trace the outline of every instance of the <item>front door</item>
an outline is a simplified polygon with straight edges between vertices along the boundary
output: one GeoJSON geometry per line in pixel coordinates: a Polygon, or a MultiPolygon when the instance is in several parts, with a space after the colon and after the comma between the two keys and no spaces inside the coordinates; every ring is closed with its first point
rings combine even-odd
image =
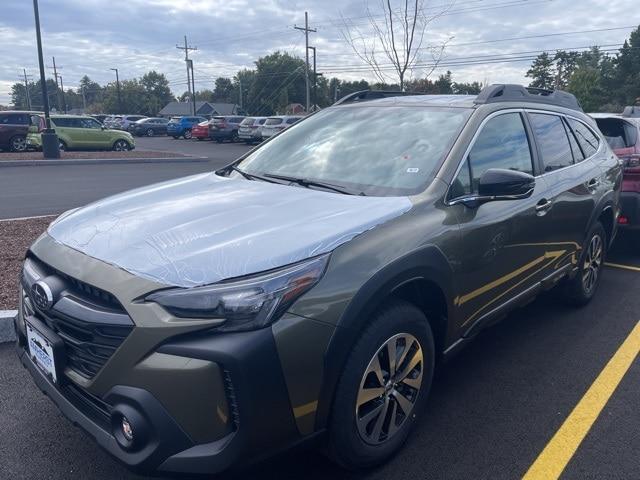
{"type": "Polygon", "coordinates": [[[537,178],[533,194],[527,199],[495,201],[484,203],[474,208],[456,202],[456,198],[477,194],[479,179],[485,171],[491,168],[511,169],[536,175],[536,154],[524,118],[524,111],[510,111],[496,114],[485,121],[476,137],[450,190],[449,197],[450,208],[454,208],[460,225],[460,245],[456,270],[458,292],[454,302],[460,327],[466,332],[476,323],[496,309],[543,279],[561,253],[554,248],[548,246],[546,241],[551,222],[547,209],[538,207],[548,201],[548,187],[544,178],[537,178]]]}

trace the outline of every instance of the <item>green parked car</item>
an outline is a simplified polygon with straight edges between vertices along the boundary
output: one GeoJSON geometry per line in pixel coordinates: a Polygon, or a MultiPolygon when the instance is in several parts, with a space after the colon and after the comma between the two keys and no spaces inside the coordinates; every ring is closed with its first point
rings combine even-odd
{"type": "MultiPolygon", "coordinates": [[[[106,150],[123,151],[135,149],[135,141],[132,135],[125,131],[107,129],[94,118],[89,116],[61,115],[51,115],[51,124],[58,136],[61,150],[106,150]]],[[[36,115],[32,117],[30,132],[27,136],[27,148],[41,150],[41,131],[45,128],[44,117],[36,115]]]]}

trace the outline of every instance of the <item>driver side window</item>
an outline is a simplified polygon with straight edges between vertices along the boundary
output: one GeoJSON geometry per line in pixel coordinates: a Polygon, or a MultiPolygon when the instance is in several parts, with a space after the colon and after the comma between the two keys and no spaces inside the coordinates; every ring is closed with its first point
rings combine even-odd
{"type": "Polygon", "coordinates": [[[493,168],[508,169],[523,172],[533,175],[533,164],[530,146],[522,118],[520,113],[513,112],[499,115],[489,120],[483,127],[451,187],[451,199],[478,193],[479,181],[484,172],[493,168]]]}

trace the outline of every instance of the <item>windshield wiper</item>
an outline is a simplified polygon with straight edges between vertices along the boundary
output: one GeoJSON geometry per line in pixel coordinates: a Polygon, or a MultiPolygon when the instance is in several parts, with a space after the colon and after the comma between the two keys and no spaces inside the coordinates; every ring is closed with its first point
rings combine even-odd
{"type": "Polygon", "coordinates": [[[226,169],[235,171],[241,174],[245,178],[251,180],[258,180],[265,181],[271,183],[280,183],[264,176],[259,175],[247,172],[239,168],[233,164],[232,164],[228,166],[227,165],[226,169]]]}
{"type": "Polygon", "coordinates": [[[306,188],[313,186],[323,188],[347,195],[358,195],[365,196],[365,192],[350,190],[343,186],[331,183],[290,176],[267,173],[263,177],[267,177],[295,183],[306,188]]]}

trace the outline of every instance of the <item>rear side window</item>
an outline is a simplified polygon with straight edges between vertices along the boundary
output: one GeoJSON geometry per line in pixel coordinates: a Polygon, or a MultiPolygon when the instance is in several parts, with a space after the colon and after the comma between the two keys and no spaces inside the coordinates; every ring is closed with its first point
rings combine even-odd
{"type": "Polygon", "coordinates": [[[52,118],[56,126],[61,127],[74,127],[73,122],[74,119],[70,118],[63,118],[59,117],[57,118],[52,118]]]}
{"type": "Polygon", "coordinates": [[[257,122],[260,126],[261,125],[265,124],[266,120],[267,119],[262,118],[264,119],[261,119],[257,120],[257,122]]]}
{"type": "Polygon", "coordinates": [[[581,147],[585,156],[587,158],[595,154],[598,149],[599,143],[598,137],[585,125],[578,121],[569,118],[568,122],[576,136],[577,140],[581,147]]]}
{"type": "Polygon", "coordinates": [[[569,166],[573,164],[573,158],[567,134],[561,118],[555,115],[534,113],[530,115],[531,122],[542,157],[545,172],[549,172],[569,166]]]}
{"type": "Polygon", "coordinates": [[[578,163],[585,159],[585,155],[583,153],[581,148],[578,143],[574,133],[567,123],[568,119],[565,118],[565,126],[569,140],[571,149],[575,163],[578,163]]]}
{"type": "Polygon", "coordinates": [[[296,123],[299,119],[297,118],[289,118],[286,120],[286,124],[292,124],[296,123]]]}
{"type": "Polygon", "coordinates": [[[5,114],[0,116],[0,124],[7,125],[29,125],[30,120],[28,114],[5,114]]]}

